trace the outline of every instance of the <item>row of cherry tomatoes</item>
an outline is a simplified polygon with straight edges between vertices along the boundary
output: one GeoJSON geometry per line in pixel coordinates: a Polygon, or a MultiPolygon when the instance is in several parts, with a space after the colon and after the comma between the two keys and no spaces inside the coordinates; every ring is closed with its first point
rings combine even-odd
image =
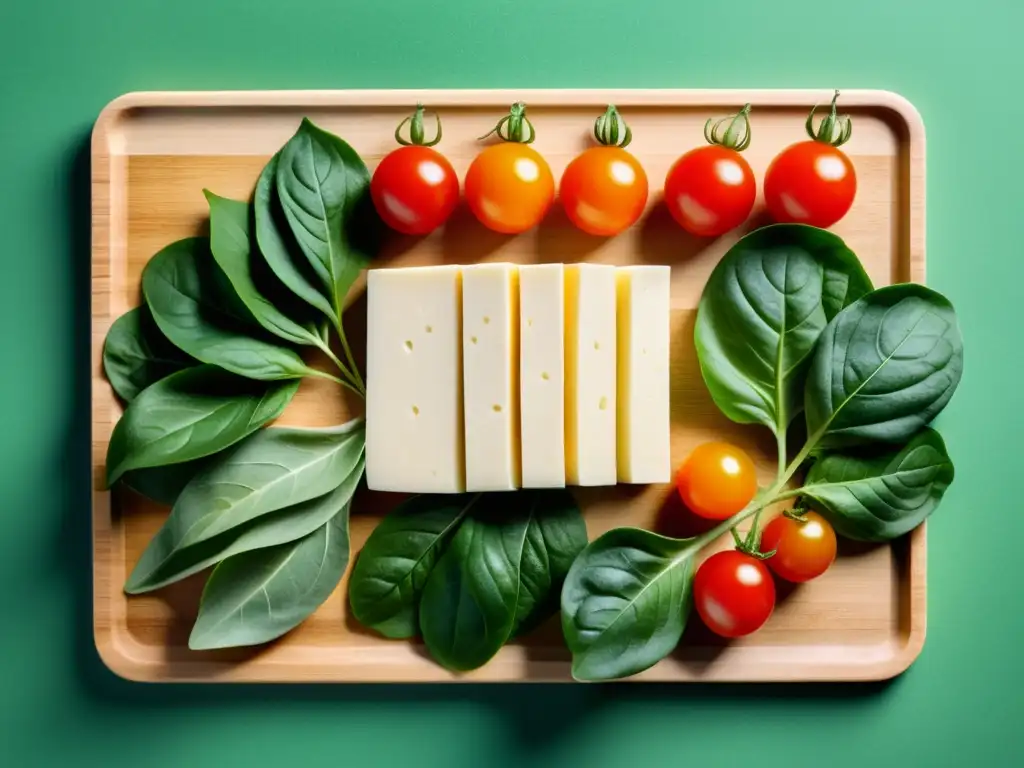
{"type": "MultiPolygon", "coordinates": [[[[751,213],[756,195],[755,176],[741,153],[751,142],[749,103],[738,113],[704,125],[707,144],[685,153],[670,167],[664,182],[664,201],[673,218],[688,232],[705,238],[721,235],[743,223],[751,213]]],[[[546,159],[530,145],[537,135],[522,103],[517,103],[485,137],[495,134],[502,140],[483,149],[471,162],[464,180],[464,193],[469,209],[488,229],[514,235],[538,225],[555,200],[555,180],[546,159]]],[[[856,193],[856,176],[852,163],[839,147],[851,137],[850,118],[836,114],[837,91],[828,114],[815,130],[812,109],[805,127],[811,138],[786,147],[772,161],[764,176],[764,195],[769,212],[776,221],[805,223],[825,228],[834,224],[849,211],[856,193]]],[[[564,168],[557,195],[569,219],[581,230],[597,236],[614,236],[636,223],[646,206],[649,190],[647,175],[637,158],[627,150],[632,132],[612,104],[594,123],[596,145],[583,151],[564,168]]],[[[376,209],[386,225],[408,235],[425,235],[442,225],[454,211],[460,195],[459,180],[449,160],[434,147],[442,138],[440,117],[436,116],[436,133],[427,140],[422,105],[395,130],[396,140],[402,145],[385,156],[374,172],[370,189],[376,209]],[[409,138],[402,136],[408,126],[409,138]]]]}
{"type": "MultiPolygon", "coordinates": [[[[756,516],[751,531],[744,540],[737,537],[737,548],[712,554],[698,568],[694,578],[693,591],[694,606],[707,627],[720,636],[734,638],[752,633],[765,624],[775,609],[776,591],[771,572],[783,580],[796,583],[806,582],[823,574],[836,559],[837,541],[833,527],[820,515],[798,505],[774,518],[759,531],[756,516]]],[[[687,458],[676,473],[675,484],[684,503],[698,517],[717,521],[726,520],[749,504],[758,490],[754,464],[743,450],[725,442],[709,442],[699,445],[687,458]]]]}

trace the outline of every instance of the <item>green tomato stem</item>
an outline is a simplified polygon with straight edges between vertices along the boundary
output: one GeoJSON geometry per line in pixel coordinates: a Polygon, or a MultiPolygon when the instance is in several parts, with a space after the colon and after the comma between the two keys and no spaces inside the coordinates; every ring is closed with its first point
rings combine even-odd
{"type": "Polygon", "coordinates": [[[622,119],[614,105],[609,104],[605,112],[595,120],[594,135],[597,142],[603,146],[612,146],[624,148],[631,143],[632,133],[627,123],[622,119]]]}
{"type": "Polygon", "coordinates": [[[397,127],[394,134],[397,142],[404,146],[414,145],[416,146],[433,147],[442,140],[442,128],[440,116],[435,112],[436,133],[430,141],[425,140],[424,121],[424,108],[422,104],[417,104],[415,111],[412,115],[405,118],[397,127]],[[402,130],[407,124],[409,128],[409,138],[407,141],[402,135],[402,130]]]}
{"type": "Polygon", "coordinates": [[[485,139],[494,133],[504,141],[528,144],[532,143],[536,137],[536,132],[531,122],[526,116],[526,105],[522,102],[517,102],[512,105],[508,114],[501,118],[492,130],[478,139],[485,139]]]}
{"type": "Polygon", "coordinates": [[[706,122],[704,130],[705,139],[709,144],[721,146],[740,152],[749,147],[751,139],[751,129],[749,117],[751,106],[748,102],[739,112],[716,121],[710,118],[706,122]]]}
{"type": "Polygon", "coordinates": [[[838,147],[847,142],[852,134],[852,122],[849,116],[837,114],[836,103],[840,92],[836,90],[832,99],[830,112],[820,123],[816,132],[814,128],[813,122],[817,104],[813,107],[806,121],[805,128],[808,134],[813,140],[838,147]]]}

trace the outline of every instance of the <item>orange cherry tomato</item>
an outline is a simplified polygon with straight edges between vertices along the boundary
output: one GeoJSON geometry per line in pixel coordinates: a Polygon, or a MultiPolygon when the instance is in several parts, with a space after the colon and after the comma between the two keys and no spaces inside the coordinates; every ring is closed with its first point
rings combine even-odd
{"type": "Polygon", "coordinates": [[[756,469],[751,459],[742,449],[728,443],[715,441],[702,444],[696,447],[679,468],[675,478],[675,484],[685,505],[698,516],[715,520],[723,520],[742,510],[754,497],[757,491],[756,469]]]}
{"type": "Polygon", "coordinates": [[[548,163],[536,150],[522,143],[508,141],[485,148],[471,163],[464,181],[464,194],[471,211],[482,224],[495,231],[506,234],[517,234],[536,226],[546,214],[554,198],[554,179],[548,163]]]}
{"type": "Polygon", "coordinates": [[[836,535],[831,525],[818,513],[810,511],[803,513],[804,521],[797,520],[781,515],[771,520],[762,532],[760,549],[764,552],[776,551],[766,562],[779,577],[791,582],[803,582],[816,578],[825,572],[835,560],[837,549],[836,535]]]}

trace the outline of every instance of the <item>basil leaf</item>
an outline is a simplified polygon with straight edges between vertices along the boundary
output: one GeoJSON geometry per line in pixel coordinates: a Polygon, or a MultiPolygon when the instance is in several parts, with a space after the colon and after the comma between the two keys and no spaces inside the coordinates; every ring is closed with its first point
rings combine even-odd
{"type": "Polygon", "coordinates": [[[259,337],[250,331],[246,318],[231,310],[231,302],[225,300],[224,292],[217,289],[218,268],[209,249],[209,241],[204,238],[188,238],[171,244],[152,257],[143,271],[142,280],[143,291],[157,325],[167,338],[192,357],[249,378],[268,380],[286,379],[318,374],[307,366],[293,350],[259,337]]]}
{"type": "Polygon", "coordinates": [[[319,279],[292,235],[276,190],[276,180],[280,151],[271,158],[262,171],[257,183],[254,198],[256,236],[260,252],[277,278],[297,296],[338,324],[340,320],[327,297],[317,286],[319,279]]]}
{"type": "Polygon", "coordinates": [[[805,380],[812,350],[825,326],[841,309],[873,288],[857,258],[839,237],[829,232],[799,224],[777,224],[758,229],[742,238],[731,248],[712,272],[701,298],[695,328],[696,349],[703,378],[717,406],[734,422],[763,424],[778,435],[801,410],[805,380]]]}
{"type": "Polygon", "coordinates": [[[216,455],[183,462],[159,466],[131,470],[122,475],[121,482],[134,491],[151,500],[167,506],[172,506],[188,483],[214,459],[216,455]]]}
{"type": "Polygon", "coordinates": [[[153,573],[161,572],[180,553],[277,510],[311,500],[333,490],[363,464],[365,433],[361,419],[330,429],[265,428],[259,431],[212,463],[210,467],[194,478],[181,493],[163,526],[151,540],[137,563],[130,583],[143,582],[153,573]]]}
{"type": "Polygon", "coordinates": [[[115,426],[107,450],[108,485],[112,485],[128,470],[183,462],[214,454],[239,441],[282,413],[297,389],[299,382],[261,383],[238,377],[211,365],[199,365],[168,376],[145,389],[129,405],[115,426]]]}
{"type": "Polygon", "coordinates": [[[349,599],[353,615],[363,626],[376,630],[386,637],[396,639],[414,637],[417,633],[417,611],[423,589],[428,577],[461,521],[473,504],[479,500],[479,495],[424,494],[412,497],[389,514],[375,527],[358,555],[349,580],[349,599]]]}
{"type": "Polygon", "coordinates": [[[169,375],[190,366],[196,362],[166,339],[154,322],[147,306],[143,305],[132,309],[119,316],[112,324],[105,338],[103,350],[103,365],[105,374],[113,389],[124,402],[131,402],[143,389],[169,375]]]}
{"type": "MultiPolygon", "coordinates": [[[[259,279],[265,286],[269,276],[260,274],[260,267],[266,269],[266,264],[252,254],[249,232],[251,224],[251,206],[247,203],[220,197],[204,189],[210,208],[211,247],[214,258],[236,294],[261,326],[277,336],[292,343],[319,346],[323,343],[311,322],[305,325],[294,320],[266,297],[257,283],[259,279]]],[[[283,307],[285,303],[279,297],[278,302],[283,307]]]]}
{"type": "Polygon", "coordinates": [[[840,534],[851,539],[879,542],[888,541],[906,534],[924,521],[937,507],[954,477],[954,468],[940,433],[927,427],[899,450],[865,453],[846,452],[826,454],[811,467],[802,492],[840,534]]]}
{"type": "Polygon", "coordinates": [[[132,572],[125,586],[125,591],[131,595],[154,590],[187,577],[236,554],[256,549],[287,543],[307,536],[325,524],[349,504],[362,476],[364,462],[362,456],[337,488],[325,494],[258,517],[246,523],[197,544],[172,551],[162,560],[144,557],[132,572]]]}
{"type": "Polygon", "coordinates": [[[347,143],[304,119],[297,132],[282,149],[277,171],[276,183],[279,199],[292,232],[328,297],[334,316],[342,317],[348,291],[370,259],[370,241],[374,214],[369,195],[370,174],[360,157],[347,143]]]}
{"type": "Polygon", "coordinates": [[[344,573],[349,559],[349,533],[348,528],[350,505],[346,504],[330,521],[307,536],[289,543],[253,550],[227,558],[214,569],[205,585],[200,604],[200,610],[189,639],[189,647],[194,650],[256,645],[276,639],[300,624],[330,597],[344,573]]]}
{"type": "Polygon", "coordinates": [[[695,556],[700,548],[693,539],[676,540],[636,528],[619,528],[610,531],[589,544],[573,565],[565,581],[561,597],[563,633],[573,657],[572,676],[581,681],[606,680],[630,676],[651,667],[673,650],[681,638],[690,610],[695,556]]]}
{"type": "Polygon", "coordinates": [[[556,594],[573,559],[586,544],[586,530],[578,508],[565,490],[486,494],[461,525],[445,553],[431,573],[424,588],[419,613],[423,639],[432,656],[446,668],[461,671],[477,668],[491,659],[524,622],[535,621],[552,608],[551,596],[556,594]]]}
{"type": "Polygon", "coordinates": [[[898,444],[907,441],[934,418],[948,403],[961,379],[963,364],[962,340],[954,308],[941,294],[918,284],[898,284],[873,291],[841,311],[823,332],[808,374],[805,403],[809,441],[817,449],[878,441],[898,444]]]}

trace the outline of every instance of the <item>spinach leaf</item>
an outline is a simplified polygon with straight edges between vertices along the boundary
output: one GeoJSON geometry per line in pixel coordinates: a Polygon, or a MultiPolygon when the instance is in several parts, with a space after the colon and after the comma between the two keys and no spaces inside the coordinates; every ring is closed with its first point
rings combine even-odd
{"type": "Polygon", "coordinates": [[[239,441],[282,413],[298,388],[298,381],[274,383],[256,382],[239,377],[211,365],[199,365],[168,376],[145,389],[129,405],[115,426],[107,450],[108,485],[112,485],[128,470],[183,462],[211,455],[239,441]]]}
{"type": "Polygon", "coordinates": [[[963,365],[962,339],[953,306],[939,293],[918,284],[898,284],[873,291],[841,311],[827,326],[815,351],[808,376],[805,403],[809,443],[817,450],[876,441],[898,444],[908,440],[935,417],[948,403],[960,381],[963,365]]]}
{"type": "Polygon", "coordinates": [[[266,285],[268,276],[260,274],[259,269],[267,267],[252,251],[249,233],[251,222],[251,206],[247,203],[220,197],[204,189],[210,208],[210,239],[213,257],[231,284],[233,290],[259,324],[268,331],[291,343],[322,346],[323,342],[312,322],[299,324],[283,310],[285,302],[278,296],[276,305],[265,296],[258,281],[266,285]]]}
{"type": "Polygon", "coordinates": [[[551,594],[556,594],[574,558],[586,544],[586,530],[578,508],[567,491],[538,491],[530,492],[486,494],[460,526],[450,545],[431,573],[424,588],[419,613],[422,637],[433,657],[450,670],[466,671],[483,665],[495,655],[521,625],[544,616],[552,609],[551,594]]]}
{"type": "Polygon", "coordinates": [[[131,595],[154,590],[187,577],[236,554],[256,549],[288,543],[307,536],[325,524],[349,504],[362,476],[363,460],[361,456],[356,465],[337,488],[325,494],[258,517],[237,527],[194,545],[173,551],[162,560],[152,557],[141,558],[125,585],[125,591],[131,595]]]}
{"type": "Polygon", "coordinates": [[[763,424],[779,435],[802,409],[804,384],[812,350],[827,323],[844,307],[873,288],[857,258],[839,237],[829,232],[799,224],[779,224],[758,229],[742,238],[722,259],[712,273],[700,300],[695,329],[695,342],[702,375],[716,405],[734,422],[763,424]]]}
{"type": "Polygon", "coordinates": [[[326,294],[317,287],[319,279],[292,235],[276,190],[276,180],[280,151],[271,158],[262,171],[257,183],[254,196],[255,226],[259,249],[270,268],[281,282],[300,298],[332,320],[336,326],[340,321],[326,294]]]}
{"type": "Polygon", "coordinates": [[[370,259],[374,215],[369,196],[370,174],[359,155],[342,139],[317,127],[305,118],[296,133],[282,149],[278,164],[276,182],[279,199],[292,232],[328,297],[334,316],[341,318],[345,306],[344,301],[349,289],[370,259]]]}
{"type": "Polygon", "coordinates": [[[223,291],[217,289],[218,268],[210,252],[208,239],[188,238],[171,244],[153,256],[144,269],[142,277],[143,291],[157,325],[167,338],[192,357],[249,378],[269,380],[287,379],[320,374],[308,367],[292,349],[262,338],[258,331],[250,332],[247,319],[232,311],[223,291]]]}
{"type": "Polygon", "coordinates": [[[914,529],[936,509],[945,491],[954,479],[954,468],[940,434],[926,427],[901,449],[884,451],[827,453],[813,464],[802,492],[833,526],[839,534],[851,539],[880,542],[892,540],[914,529]]]}
{"type": "Polygon", "coordinates": [[[220,457],[185,487],[164,524],[150,542],[137,563],[131,582],[148,580],[151,574],[164,572],[172,560],[182,557],[181,553],[270,513],[317,498],[335,489],[354,473],[362,471],[365,433],[361,419],[329,429],[265,428],[220,457]]]}
{"type": "Polygon", "coordinates": [[[124,402],[131,402],[143,389],[169,375],[190,366],[196,362],[166,339],[154,322],[147,306],[143,305],[127,311],[114,321],[105,338],[103,350],[103,365],[105,374],[113,389],[124,402]]]}
{"type": "Polygon", "coordinates": [[[300,624],[329,598],[343,575],[349,559],[349,533],[348,528],[350,505],[346,504],[330,521],[305,537],[285,544],[257,549],[231,556],[219,564],[210,575],[201,597],[200,610],[189,639],[189,647],[194,650],[256,645],[276,639],[300,624]]]}
{"type": "Polygon", "coordinates": [[[179,495],[191,480],[214,460],[216,455],[178,463],[131,470],[122,475],[121,482],[127,487],[151,500],[167,506],[173,506],[179,495]]]}
{"type": "Polygon", "coordinates": [[[374,529],[357,557],[349,582],[349,600],[354,617],[363,625],[391,638],[411,638],[417,634],[417,611],[423,589],[428,577],[468,510],[480,499],[480,495],[423,494],[412,497],[386,516],[374,529]]]}
{"type": "Polygon", "coordinates": [[[572,674],[578,681],[605,680],[632,675],[653,666],[675,648],[681,638],[690,610],[694,559],[702,544],[693,539],[676,540],[636,528],[619,528],[610,531],[589,544],[570,569],[561,594],[563,634],[573,656],[572,674]]]}

